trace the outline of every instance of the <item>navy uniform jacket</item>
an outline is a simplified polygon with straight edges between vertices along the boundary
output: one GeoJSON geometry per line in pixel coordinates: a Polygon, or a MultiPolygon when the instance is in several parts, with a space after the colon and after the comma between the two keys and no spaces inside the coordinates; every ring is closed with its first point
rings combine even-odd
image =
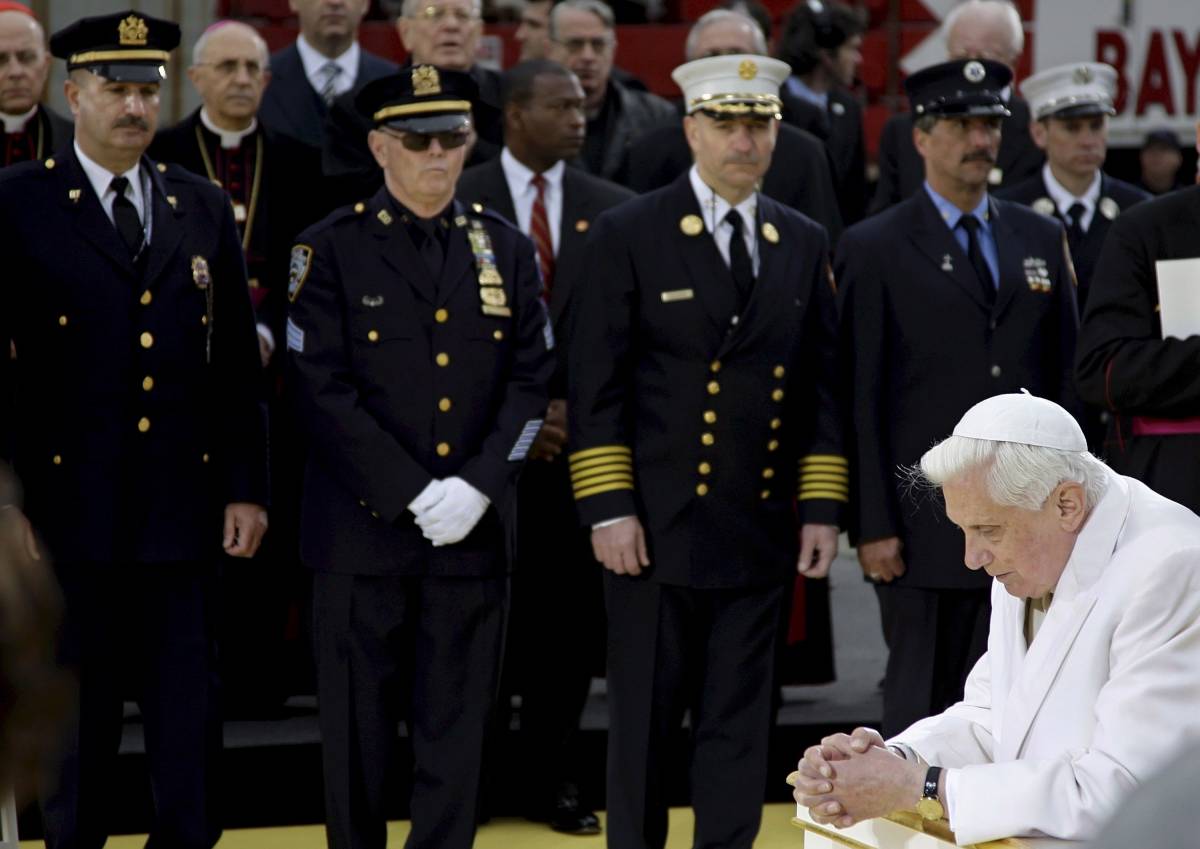
{"type": "Polygon", "coordinates": [[[637,514],[648,536],[651,581],[699,588],[760,587],[783,583],[795,574],[798,522],[836,523],[847,492],[834,385],[835,298],[828,267],[827,238],[819,224],[760,194],[755,223],[761,266],[744,314],[731,324],[736,307],[732,277],[710,233],[683,223],[700,224],[701,209],[686,173],[669,186],[634,199],[599,216],[591,231],[587,283],[576,291],[570,347],[570,463],[577,506],[584,525],[637,514]]]}
{"type": "MultiPolygon", "coordinates": [[[[563,203],[553,285],[548,306],[554,333],[558,342],[555,373],[550,385],[550,398],[565,398],[567,391],[567,370],[566,341],[569,337],[569,308],[575,288],[582,283],[586,272],[585,249],[588,231],[594,218],[603,211],[634,196],[628,189],[567,165],[563,175],[563,203]]],[[[511,191],[506,179],[500,159],[496,158],[466,170],[458,181],[457,194],[464,201],[477,203],[494,210],[511,222],[516,220],[511,191]]]]}
{"type": "Polygon", "coordinates": [[[549,333],[531,241],[497,215],[455,205],[441,279],[432,280],[384,188],[369,201],[339,210],[302,234],[293,252],[287,339],[300,425],[308,437],[309,454],[302,508],[301,556],[312,569],[337,573],[422,576],[487,575],[504,570],[502,517],[509,505],[517,472],[541,424],[547,402],[546,385],[553,367],[549,333]],[[473,531],[459,544],[435,548],[423,536],[407,506],[432,479],[459,476],[487,496],[492,505],[473,531]],[[477,263],[467,238],[473,221],[481,221],[490,239],[509,317],[485,313],[477,263]]]}
{"type": "Polygon", "coordinates": [[[1162,339],[1155,261],[1200,257],[1200,187],[1188,187],[1147,202],[1121,215],[1113,224],[1098,263],[1080,333],[1076,368],[1083,399],[1113,413],[1104,449],[1105,458],[1119,473],[1135,477],[1165,496],[1200,512],[1200,419],[1200,337],[1162,339]]]}
{"type": "MultiPolygon", "coordinates": [[[[869,213],[874,214],[914,194],[923,184],[925,177],[924,163],[912,141],[913,123],[911,113],[906,112],[892,116],[886,123],[881,133],[878,158],[879,172],[877,187],[871,202],[869,213]]],[[[1001,142],[994,173],[1000,180],[992,184],[993,189],[1012,184],[1035,174],[1044,162],[1044,155],[1031,138],[1029,132],[1030,113],[1027,102],[1014,95],[1008,103],[1011,114],[1002,120],[1001,142]]]]}
{"type": "Polygon", "coordinates": [[[907,489],[901,468],[913,465],[936,442],[948,436],[967,408],[992,395],[1026,390],[1079,411],[1071,374],[1077,324],[1074,286],[1062,225],[1019,205],[992,199],[990,215],[999,255],[1000,283],[994,306],[988,309],[967,257],[923,189],[906,201],[847,230],[838,248],[835,270],[840,292],[841,344],[845,383],[852,393],[851,536],[855,543],[899,536],[907,571],[894,585],[924,588],[982,588],[991,580],[982,570],[973,572],[963,566],[963,534],[946,519],[940,500],[907,489]]]}
{"type": "MultiPolygon", "coordinates": [[[[1112,222],[1123,210],[1151,197],[1148,193],[1126,182],[1101,174],[1100,198],[1088,229],[1079,243],[1071,246],[1071,254],[1078,283],[1078,301],[1081,312],[1086,306],[1087,298],[1099,255],[1112,222]]],[[[1043,175],[1037,174],[997,193],[995,196],[1022,204],[1066,223],[1048,192],[1043,175]]]]}
{"type": "Polygon", "coordinates": [[[0,346],[15,345],[16,360],[0,356],[0,394],[6,399],[3,425],[14,466],[24,485],[28,514],[58,561],[159,562],[202,559],[220,552],[224,506],[231,502],[267,503],[265,424],[257,393],[261,381],[258,349],[242,256],[230,203],[222,191],[188,172],[142,159],[142,170],[151,175],[152,235],[140,268],[135,267],[70,147],[51,161],[18,165],[0,172],[0,252],[6,259],[0,286],[0,346]],[[206,264],[209,289],[201,289],[206,264]]]}

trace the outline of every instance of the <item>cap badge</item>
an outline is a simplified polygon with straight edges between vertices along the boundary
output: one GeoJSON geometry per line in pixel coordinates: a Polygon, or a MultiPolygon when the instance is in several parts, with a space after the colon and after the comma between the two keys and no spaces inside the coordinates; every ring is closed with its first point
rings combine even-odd
{"type": "Polygon", "coordinates": [[[420,97],[440,94],[442,90],[438,71],[436,67],[428,65],[421,65],[412,70],[412,83],[414,95],[420,97]]]}
{"type": "Polygon", "coordinates": [[[1098,208],[1101,214],[1107,219],[1112,220],[1116,218],[1120,212],[1120,208],[1116,201],[1109,197],[1102,197],[1098,205],[1098,208]]]}
{"type": "Polygon", "coordinates": [[[748,59],[743,61],[739,64],[738,71],[739,77],[744,80],[752,80],[757,76],[758,70],[757,64],[753,61],[748,59]]]}
{"type": "Polygon", "coordinates": [[[144,46],[147,42],[149,31],[144,19],[135,15],[130,15],[121,21],[118,26],[119,42],[121,46],[144,46]]]}
{"type": "Polygon", "coordinates": [[[975,84],[981,83],[986,78],[986,71],[983,65],[977,61],[970,61],[963,67],[963,75],[968,82],[975,84]]]}
{"type": "Polygon", "coordinates": [[[1092,82],[1093,76],[1092,70],[1088,66],[1084,65],[1075,69],[1073,77],[1075,83],[1082,85],[1092,82]]]}
{"type": "Polygon", "coordinates": [[[680,221],[680,229],[685,235],[692,236],[697,236],[703,231],[704,227],[703,220],[697,215],[691,214],[683,217],[680,221]]]}

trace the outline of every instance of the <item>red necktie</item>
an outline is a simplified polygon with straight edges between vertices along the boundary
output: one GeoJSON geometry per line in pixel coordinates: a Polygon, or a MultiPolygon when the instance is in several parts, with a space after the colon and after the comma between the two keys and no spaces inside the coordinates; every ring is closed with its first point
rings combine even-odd
{"type": "Polygon", "coordinates": [[[530,180],[537,192],[532,209],[531,222],[531,235],[536,250],[543,281],[543,298],[548,301],[552,288],[555,262],[552,239],[546,210],[544,194],[546,181],[542,174],[537,174],[530,180]]]}

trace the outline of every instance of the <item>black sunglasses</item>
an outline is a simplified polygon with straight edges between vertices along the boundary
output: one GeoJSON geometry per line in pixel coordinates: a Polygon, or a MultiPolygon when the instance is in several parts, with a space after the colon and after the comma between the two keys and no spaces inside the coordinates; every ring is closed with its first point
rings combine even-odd
{"type": "Polygon", "coordinates": [[[426,134],[406,131],[402,133],[388,130],[387,134],[398,138],[407,150],[419,152],[428,150],[433,139],[436,138],[442,150],[450,150],[463,146],[468,140],[469,132],[460,130],[426,134]]]}

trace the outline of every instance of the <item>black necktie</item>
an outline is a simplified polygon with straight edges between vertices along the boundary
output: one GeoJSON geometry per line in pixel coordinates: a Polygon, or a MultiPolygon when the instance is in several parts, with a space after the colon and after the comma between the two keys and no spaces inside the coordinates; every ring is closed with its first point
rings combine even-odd
{"type": "Polygon", "coordinates": [[[136,257],[142,246],[143,229],[140,218],[134,205],[126,196],[125,192],[129,185],[128,179],[124,177],[114,177],[110,184],[110,188],[116,195],[113,204],[113,215],[114,223],[118,233],[132,256],[136,257]]]}
{"type": "Polygon", "coordinates": [[[1081,203],[1077,202],[1072,204],[1067,213],[1067,230],[1070,247],[1074,248],[1081,242],[1085,234],[1082,224],[1082,220],[1086,210],[1085,206],[1081,203]]]}
{"type": "Polygon", "coordinates": [[[430,273],[435,284],[439,280],[444,262],[444,253],[440,238],[438,219],[414,219],[415,228],[418,234],[417,241],[418,250],[430,273]]]}
{"type": "Polygon", "coordinates": [[[968,244],[968,257],[980,285],[980,290],[987,304],[994,304],[996,292],[995,280],[981,250],[978,233],[981,223],[974,215],[963,215],[959,220],[958,225],[966,231],[968,244]]]}
{"type": "Polygon", "coordinates": [[[754,281],[753,267],[747,248],[743,232],[744,222],[739,212],[735,209],[730,209],[724,220],[731,225],[733,232],[731,237],[729,253],[730,261],[730,269],[739,299],[739,314],[745,305],[749,297],[754,281]]]}

